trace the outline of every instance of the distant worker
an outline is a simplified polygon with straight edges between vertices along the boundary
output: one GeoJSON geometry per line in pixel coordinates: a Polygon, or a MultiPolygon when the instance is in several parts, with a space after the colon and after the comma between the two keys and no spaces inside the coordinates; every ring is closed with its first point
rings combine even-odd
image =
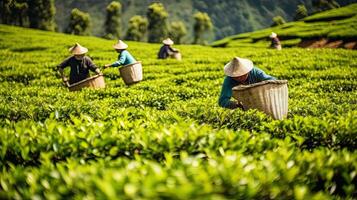
{"type": "Polygon", "coordinates": [[[239,102],[235,101],[230,101],[232,94],[232,88],[239,85],[247,85],[256,83],[267,80],[276,80],[275,78],[269,75],[265,74],[265,72],[258,68],[254,66],[252,60],[236,57],[224,66],[224,72],[226,76],[223,83],[219,100],[219,106],[230,109],[243,108],[239,102]]]}
{"type": "Polygon", "coordinates": [[[162,41],[163,45],[160,49],[158,55],[158,59],[166,59],[170,56],[174,55],[175,53],[179,53],[179,50],[172,48],[172,45],[175,43],[169,38],[166,39],[162,41]]]}
{"type": "Polygon", "coordinates": [[[105,68],[110,67],[114,67],[123,66],[131,64],[136,63],[136,61],[134,57],[130,54],[128,50],[126,50],[128,47],[128,45],[121,40],[119,40],[118,43],[113,46],[113,47],[119,55],[118,56],[118,60],[111,64],[107,64],[104,66],[105,68]]]}
{"type": "Polygon", "coordinates": [[[271,39],[271,43],[270,47],[275,49],[280,50],[282,49],[281,43],[279,39],[280,38],[278,38],[276,33],[272,32],[270,36],[269,36],[271,39]]]}
{"type": "Polygon", "coordinates": [[[101,74],[101,72],[99,69],[88,56],[84,55],[88,52],[88,49],[84,47],[77,43],[68,50],[74,55],[66,59],[60,64],[57,67],[61,75],[63,82],[67,85],[75,83],[85,79],[89,77],[89,69],[97,74],[101,74]],[[68,67],[68,65],[71,69],[70,70],[70,77],[68,82],[68,80],[64,73],[64,68],[68,67]]]}

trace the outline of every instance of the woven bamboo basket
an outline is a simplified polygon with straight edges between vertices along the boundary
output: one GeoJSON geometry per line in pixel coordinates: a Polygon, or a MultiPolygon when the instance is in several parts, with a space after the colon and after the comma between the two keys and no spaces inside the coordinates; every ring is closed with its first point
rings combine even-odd
{"type": "Polygon", "coordinates": [[[124,81],[126,85],[130,85],[141,81],[143,79],[142,66],[141,62],[139,61],[137,62],[132,64],[126,65],[120,68],[119,67],[119,72],[124,81]]]}
{"type": "Polygon", "coordinates": [[[280,119],[286,118],[288,111],[288,89],[287,85],[288,81],[286,80],[270,80],[248,85],[241,85],[237,86],[232,89],[233,93],[233,97],[243,104],[244,110],[251,109],[256,109],[262,111],[275,119],[280,119]]]}
{"type": "Polygon", "coordinates": [[[169,56],[172,58],[177,60],[181,60],[182,58],[182,56],[180,52],[176,52],[171,55],[169,56]]]}
{"type": "Polygon", "coordinates": [[[78,82],[68,86],[69,90],[72,91],[76,91],[81,90],[81,89],[86,87],[98,89],[101,88],[105,88],[105,84],[104,77],[103,75],[96,75],[78,82]]]}

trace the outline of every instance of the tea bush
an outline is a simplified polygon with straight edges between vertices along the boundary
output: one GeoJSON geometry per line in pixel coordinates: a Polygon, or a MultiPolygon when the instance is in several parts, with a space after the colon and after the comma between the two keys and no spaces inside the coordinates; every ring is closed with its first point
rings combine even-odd
{"type": "Polygon", "coordinates": [[[113,41],[90,37],[75,36],[0,25],[0,179],[0,199],[176,199],[357,199],[357,164],[356,160],[357,122],[356,118],[357,112],[357,52],[348,50],[315,49],[311,50],[294,48],[281,51],[248,47],[218,49],[191,45],[176,45],[183,55],[183,61],[156,59],[159,44],[128,42],[130,52],[143,63],[144,81],[126,87],[116,68],[104,69],[106,88],[101,90],[86,89],[76,92],[70,92],[62,84],[55,67],[69,55],[68,47],[78,42],[89,49],[89,55],[99,67],[118,58],[112,47],[113,41]],[[256,66],[279,79],[287,79],[289,91],[289,111],[287,119],[277,121],[256,110],[243,111],[222,109],[218,105],[218,98],[224,77],[223,66],[235,56],[251,58],[256,66]]]}

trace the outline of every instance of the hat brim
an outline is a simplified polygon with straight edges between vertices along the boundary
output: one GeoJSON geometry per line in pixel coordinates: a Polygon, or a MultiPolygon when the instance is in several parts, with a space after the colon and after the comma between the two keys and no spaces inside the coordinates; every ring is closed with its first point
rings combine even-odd
{"type": "Polygon", "coordinates": [[[114,45],[113,48],[118,50],[127,49],[128,47],[128,45],[114,45]]]}
{"type": "Polygon", "coordinates": [[[173,41],[169,41],[165,40],[164,39],[163,44],[168,45],[173,45],[175,43],[173,41]]]}
{"type": "Polygon", "coordinates": [[[84,47],[82,47],[78,50],[74,50],[73,52],[73,48],[70,48],[71,53],[74,55],[82,55],[88,52],[88,49],[84,47]]]}
{"type": "Polygon", "coordinates": [[[233,61],[231,61],[224,66],[224,71],[225,75],[229,76],[230,77],[237,77],[242,76],[250,72],[253,68],[254,67],[253,62],[247,59],[241,59],[240,61],[242,65],[241,66],[239,69],[234,71],[230,69],[234,67],[233,61]]]}

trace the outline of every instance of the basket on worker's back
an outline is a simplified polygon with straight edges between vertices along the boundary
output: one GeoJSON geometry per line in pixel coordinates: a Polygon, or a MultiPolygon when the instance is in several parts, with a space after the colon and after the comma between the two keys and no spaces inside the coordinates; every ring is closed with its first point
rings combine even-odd
{"type": "Polygon", "coordinates": [[[139,61],[137,62],[132,64],[126,65],[120,68],[119,67],[119,72],[124,81],[126,85],[130,85],[141,81],[143,79],[142,66],[141,62],[139,61]]]}
{"type": "Polygon", "coordinates": [[[72,91],[76,91],[81,90],[81,89],[86,87],[98,89],[101,88],[105,88],[105,84],[104,77],[103,75],[96,75],[91,77],[75,83],[68,86],[69,90],[72,91]]]}
{"type": "Polygon", "coordinates": [[[288,111],[288,89],[287,85],[288,81],[286,80],[269,80],[249,85],[240,85],[233,88],[233,97],[243,104],[243,109],[256,109],[262,111],[267,114],[271,116],[275,119],[281,119],[286,118],[288,111]]]}
{"type": "Polygon", "coordinates": [[[174,52],[174,53],[170,55],[170,57],[177,60],[181,60],[182,58],[182,56],[180,52],[174,52]]]}

